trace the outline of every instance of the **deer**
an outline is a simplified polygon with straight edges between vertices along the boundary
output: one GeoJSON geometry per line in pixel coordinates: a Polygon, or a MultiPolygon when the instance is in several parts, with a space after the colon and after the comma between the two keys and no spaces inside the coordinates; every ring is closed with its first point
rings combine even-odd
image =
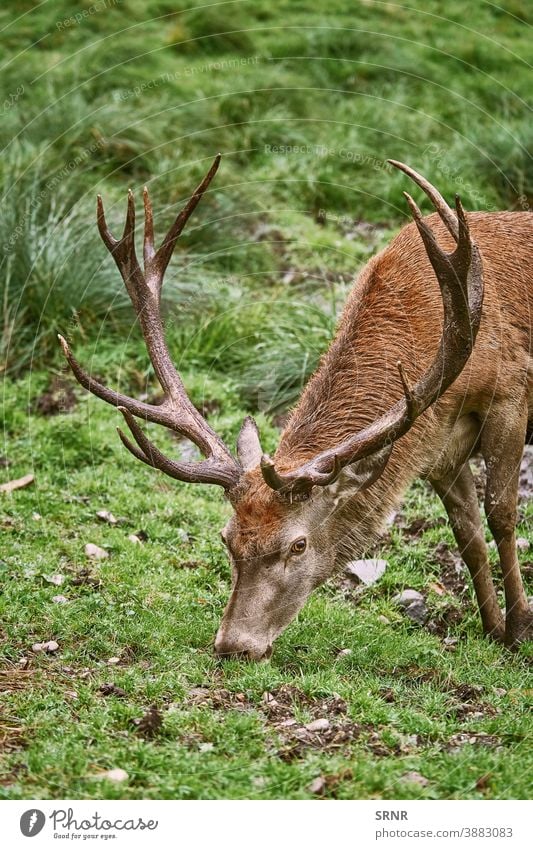
{"type": "Polygon", "coordinates": [[[360,272],[340,317],[335,337],[292,411],[273,457],[263,452],[255,419],[245,417],[233,453],[191,402],[166,345],[161,310],[161,288],[176,242],[219,167],[220,153],[155,250],[152,203],[145,187],[143,267],[138,262],[135,245],[135,202],[130,189],[123,235],[116,239],[108,229],[101,196],[97,200],[97,224],[103,243],[112,256],[127,288],[157,380],[165,394],[161,403],[149,404],[108,388],[80,366],[63,336],[58,336],[69,366],[82,387],[121,411],[131,436],[117,428],[122,443],[135,458],[179,481],[220,486],[233,511],[221,534],[231,565],[231,593],[213,646],[217,656],[260,661],[271,657],[274,642],[303,607],[310,594],[341,566],[373,545],[415,478],[427,480],[443,502],[460,553],[470,573],[485,635],[512,648],[533,637],[533,617],[523,585],[516,549],[517,495],[520,463],[524,447],[533,434],[533,391],[531,250],[532,212],[465,212],[458,195],[453,209],[430,182],[406,164],[390,159],[429,199],[435,211],[425,217],[411,196],[404,192],[412,217],[385,249],[373,257],[360,272]],[[492,575],[470,458],[480,454],[486,467],[485,514],[498,554],[503,580],[505,612],[500,606],[492,575]],[[146,435],[140,421],[160,424],[197,445],[203,459],[188,462],[166,456],[146,435]]]}

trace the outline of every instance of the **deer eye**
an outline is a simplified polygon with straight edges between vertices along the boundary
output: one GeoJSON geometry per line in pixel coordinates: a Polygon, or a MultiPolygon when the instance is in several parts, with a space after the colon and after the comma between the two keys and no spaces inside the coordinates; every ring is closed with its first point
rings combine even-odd
{"type": "Polygon", "coordinates": [[[302,537],[296,540],[291,544],[290,549],[291,554],[302,554],[306,550],[307,544],[306,539],[302,537]]]}

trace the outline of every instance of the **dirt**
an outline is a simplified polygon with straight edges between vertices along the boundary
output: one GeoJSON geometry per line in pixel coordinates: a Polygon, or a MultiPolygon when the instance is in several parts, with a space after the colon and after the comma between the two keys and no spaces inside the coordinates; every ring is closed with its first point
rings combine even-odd
{"type": "Polygon", "coordinates": [[[450,753],[458,753],[464,747],[468,745],[480,746],[485,748],[498,749],[502,748],[502,741],[499,737],[483,732],[459,732],[451,736],[443,745],[443,750],[450,753]]]}
{"type": "Polygon", "coordinates": [[[433,560],[437,566],[439,579],[441,583],[447,591],[456,596],[462,596],[468,589],[466,574],[466,568],[458,552],[452,551],[447,543],[439,542],[432,553],[433,560]]]}
{"type": "MultiPolygon", "coordinates": [[[[368,751],[378,758],[401,754],[403,750],[401,743],[389,745],[382,739],[381,728],[367,723],[357,723],[348,718],[346,701],[336,694],[325,697],[312,698],[293,685],[282,685],[272,690],[264,693],[260,706],[250,701],[244,693],[233,693],[224,689],[210,690],[205,687],[196,687],[189,691],[187,700],[189,704],[208,707],[219,710],[261,711],[265,719],[265,725],[276,733],[277,740],[272,751],[285,763],[304,757],[308,750],[332,751],[340,749],[360,738],[368,751]]],[[[191,744],[198,745],[197,735],[192,735],[191,744]]]]}
{"type": "Polygon", "coordinates": [[[89,568],[83,567],[82,568],[75,570],[73,575],[70,580],[71,585],[85,587],[95,590],[99,590],[102,585],[102,581],[93,574],[89,568]]]}
{"type": "Polygon", "coordinates": [[[54,375],[47,389],[35,400],[32,411],[44,416],[52,416],[69,412],[77,405],[77,398],[73,387],[70,381],[59,375],[54,375]]]}

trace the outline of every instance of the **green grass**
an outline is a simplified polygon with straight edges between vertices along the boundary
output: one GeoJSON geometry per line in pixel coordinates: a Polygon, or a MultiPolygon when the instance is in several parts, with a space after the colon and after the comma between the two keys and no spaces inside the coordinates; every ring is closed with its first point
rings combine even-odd
{"type": "MultiPolygon", "coordinates": [[[[382,554],[390,562],[383,580],[353,601],[334,583],[320,589],[278,642],[268,664],[221,663],[213,657],[212,642],[229,588],[228,566],[218,532],[230,509],[216,490],[175,485],[133,460],[121,447],[115,433],[116,412],[82,395],[74,411],[49,418],[24,413],[28,381],[11,386],[4,399],[6,450],[11,461],[9,478],[34,470],[36,486],[2,497],[0,508],[4,542],[1,565],[4,590],[1,601],[3,685],[1,735],[0,795],[5,798],[249,798],[307,798],[309,783],[319,775],[332,776],[326,793],[341,798],[525,798],[531,787],[531,675],[527,648],[514,655],[483,639],[471,590],[462,602],[448,594],[439,597],[429,586],[440,578],[434,552],[438,540],[453,544],[448,527],[433,527],[413,542],[398,528],[382,554]],[[288,762],[282,757],[286,742],[265,718],[263,694],[284,685],[296,687],[312,700],[294,710],[301,722],[316,716],[315,703],[336,693],[347,701],[347,720],[363,726],[361,737],[335,749],[309,749],[288,762]],[[454,609],[464,617],[437,636],[408,622],[390,600],[407,585],[427,593],[433,620],[454,609]],[[140,738],[133,723],[154,703],[162,711],[163,726],[153,740],[140,738]],[[457,687],[465,683],[482,687],[475,714],[458,715],[457,687]],[[92,565],[83,552],[88,541],[108,549],[109,558],[92,565]],[[128,771],[128,781],[117,785],[94,777],[117,766],[128,771]],[[60,644],[54,655],[32,654],[32,644],[53,639],[60,644]],[[126,699],[100,695],[99,686],[111,682],[126,690],[126,699]],[[199,685],[209,690],[207,704],[196,704],[187,693],[199,685]],[[489,745],[457,742],[457,734],[472,736],[487,733],[489,745]],[[409,785],[402,776],[415,770],[429,780],[426,786],[409,785]],[[115,527],[101,522],[95,514],[105,508],[121,520],[115,527]],[[88,567],[97,585],[75,583],[79,570],[88,567]],[[143,530],[148,538],[142,545],[132,545],[127,535],[143,530]],[[219,709],[210,700],[226,689],[228,705],[219,709]],[[444,635],[459,638],[454,651],[445,649],[444,635]],[[59,573],[65,577],[60,587],[46,578],[59,573]],[[23,657],[30,658],[28,671],[17,666],[23,657]],[[67,604],[54,603],[56,594],[67,596],[67,604]]],[[[241,415],[232,383],[186,375],[196,401],[219,402],[212,419],[227,440],[235,436],[241,415]]],[[[420,484],[407,499],[406,519],[442,517],[442,509],[420,484]]],[[[531,505],[523,508],[520,532],[532,541],[531,505]]],[[[35,374],[30,384],[30,402],[46,385],[45,375],[35,374]]],[[[276,436],[262,421],[269,443],[276,436]]]]}
{"type": "MultiPolygon", "coordinates": [[[[217,491],[172,485],[125,454],[114,432],[116,413],[82,396],[74,411],[46,419],[35,412],[35,401],[60,367],[56,332],[68,334],[80,359],[95,373],[133,393],[154,385],[119,275],[95,232],[94,197],[102,192],[112,229],[121,228],[127,187],[151,186],[159,235],[219,150],[224,154],[220,172],[177,247],[164,289],[170,347],[196,403],[209,400],[212,421],[226,439],[234,440],[244,411],[257,413],[268,451],[277,439],[271,418],[292,404],[328,342],[353,276],[405,221],[405,178],[385,165],[387,157],[405,160],[426,174],[448,198],[459,190],[467,209],[527,209],[533,197],[530,118],[531,6],[523,0],[506,0],[505,6],[479,2],[470,15],[459,0],[402,5],[377,2],[311,4],[307,0],[200,2],[121,0],[95,12],[93,1],[37,3],[2,3],[0,286],[0,355],[3,437],[0,453],[11,460],[2,480],[35,472],[36,486],[0,498],[1,646],[0,793],[6,797],[302,798],[316,775],[330,775],[327,793],[338,797],[519,798],[527,796],[531,771],[530,658],[525,647],[515,656],[482,640],[474,603],[435,594],[435,545],[442,539],[453,545],[448,527],[429,530],[414,542],[396,529],[384,554],[390,564],[383,580],[354,603],[334,583],[319,590],[279,642],[269,665],[218,664],[210,648],[229,588],[228,569],[218,534],[229,509],[217,491]],[[314,701],[294,707],[299,719],[309,719],[334,692],[346,700],[349,720],[362,726],[360,736],[337,749],[311,749],[289,762],[279,755],[285,744],[265,714],[263,692],[294,685],[314,701]],[[390,601],[405,585],[426,591],[435,617],[460,607],[466,615],[448,630],[460,642],[449,652],[439,637],[408,623],[390,601]],[[106,546],[111,557],[90,568],[97,585],[75,583],[88,541],[106,546]],[[457,686],[466,682],[483,686],[478,715],[457,716],[457,686]],[[132,723],[153,703],[162,710],[163,728],[154,740],[143,740],[132,723]],[[116,786],[93,777],[114,766],[128,770],[129,781],[116,786]],[[32,655],[31,644],[53,638],[60,644],[55,655],[32,655]],[[465,732],[490,734],[491,745],[453,744],[465,732]],[[212,695],[208,705],[194,705],[187,691],[202,684],[212,695]],[[111,681],[126,690],[126,699],[99,695],[99,685],[111,681]],[[100,523],[95,514],[105,508],[125,520],[115,527],[100,523]],[[424,787],[407,785],[402,775],[417,770],[430,782],[424,787]],[[231,696],[226,710],[211,702],[222,689],[244,697],[231,696]],[[127,535],[142,529],[149,539],[135,547],[127,535]],[[45,579],[57,572],[66,578],[59,588],[45,579]],[[32,659],[26,672],[18,667],[21,657],[32,659]],[[63,606],[51,600],[59,593],[69,598],[63,606]]],[[[406,517],[443,516],[437,501],[420,485],[407,496],[406,517]]],[[[524,508],[520,533],[531,538],[531,506],[524,508]]]]}
{"type": "MultiPolygon", "coordinates": [[[[65,323],[94,338],[106,316],[106,333],[121,336],[130,319],[115,271],[94,231],[94,195],[104,194],[112,224],[120,227],[128,185],[138,192],[148,182],[155,198],[160,232],[218,151],[225,157],[216,181],[179,245],[167,288],[171,315],[182,305],[178,283],[202,297],[205,287],[232,278],[234,290],[244,299],[266,291],[284,301],[300,295],[322,307],[321,289],[352,277],[367,257],[405,218],[404,177],[384,165],[388,157],[403,159],[426,173],[448,197],[460,190],[466,208],[526,208],[533,196],[532,137],[528,111],[531,11],[525,0],[514,0],[503,7],[479,1],[471,21],[460,0],[400,5],[375,2],[313,4],[286,0],[275,4],[230,0],[207,6],[197,0],[185,3],[132,0],[103,4],[80,3],[78,11],[87,14],[76,23],[68,0],[48,4],[4,3],[0,12],[4,53],[1,84],[0,175],[2,191],[0,300],[3,320],[0,354],[5,369],[20,373],[31,361],[47,365],[55,355],[55,326],[65,323]],[[377,237],[365,238],[352,222],[378,224],[377,237]],[[287,274],[298,285],[280,285],[287,274]]],[[[264,327],[265,313],[258,313],[248,357],[264,362],[263,378],[271,372],[268,356],[276,351],[267,334],[260,346],[254,335],[264,327]]],[[[269,313],[274,324],[288,315],[285,302],[269,313]]],[[[313,327],[305,338],[313,347],[313,327]]]]}

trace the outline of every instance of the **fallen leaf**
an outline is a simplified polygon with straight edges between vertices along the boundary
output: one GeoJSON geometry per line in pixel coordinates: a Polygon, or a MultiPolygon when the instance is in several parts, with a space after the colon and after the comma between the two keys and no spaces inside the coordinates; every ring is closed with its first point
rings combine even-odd
{"type": "Polygon", "coordinates": [[[18,479],[12,480],[0,485],[0,492],[4,492],[9,493],[14,491],[28,486],[33,483],[35,479],[33,474],[29,474],[18,479]]]}
{"type": "Polygon", "coordinates": [[[387,561],[379,559],[369,559],[367,560],[357,560],[349,562],[346,566],[345,570],[348,575],[355,577],[368,586],[374,584],[385,572],[388,564],[387,561]]]}
{"type": "Polygon", "coordinates": [[[99,691],[103,696],[107,696],[112,695],[118,698],[126,698],[127,694],[125,690],[118,686],[113,683],[104,683],[99,687],[99,691]]]}
{"type": "Polygon", "coordinates": [[[118,521],[114,515],[110,512],[106,510],[97,511],[96,515],[100,520],[112,525],[116,525],[118,521]]]}
{"type": "Polygon", "coordinates": [[[52,601],[55,603],[60,604],[64,604],[68,602],[68,598],[63,595],[56,595],[52,597],[52,601]]]}
{"type": "Polygon", "coordinates": [[[85,553],[87,557],[94,559],[104,559],[109,557],[109,553],[104,549],[92,543],[88,543],[85,547],[85,553]]]}
{"type": "Polygon", "coordinates": [[[476,789],[482,791],[488,788],[490,784],[490,781],[492,777],[492,773],[488,772],[480,776],[475,783],[476,789]]]}
{"type": "Polygon", "coordinates": [[[59,649],[59,645],[55,640],[51,640],[46,642],[36,643],[32,645],[32,651],[36,653],[44,652],[47,653],[54,653],[59,649]]]}
{"type": "Polygon", "coordinates": [[[150,738],[156,735],[163,723],[162,715],[156,705],[152,705],[146,712],[141,719],[134,719],[133,722],[136,727],[139,734],[146,738],[150,738]]]}
{"type": "Polygon", "coordinates": [[[120,662],[120,658],[115,656],[108,659],[107,662],[110,665],[115,665],[119,663],[120,662]]]}
{"type": "Polygon", "coordinates": [[[35,521],[40,521],[42,518],[41,514],[37,512],[33,512],[32,515],[32,519],[35,521]]]}
{"type": "Polygon", "coordinates": [[[198,750],[203,753],[209,752],[214,750],[214,744],[211,742],[203,742],[198,745],[198,750]]]}
{"type": "Polygon", "coordinates": [[[429,584],[429,588],[433,590],[437,595],[442,596],[446,594],[446,590],[445,588],[441,583],[437,582],[433,582],[429,584]]]}
{"type": "Polygon", "coordinates": [[[319,718],[309,723],[305,726],[307,730],[313,732],[324,731],[329,729],[330,725],[329,720],[325,718],[319,718]]]}

